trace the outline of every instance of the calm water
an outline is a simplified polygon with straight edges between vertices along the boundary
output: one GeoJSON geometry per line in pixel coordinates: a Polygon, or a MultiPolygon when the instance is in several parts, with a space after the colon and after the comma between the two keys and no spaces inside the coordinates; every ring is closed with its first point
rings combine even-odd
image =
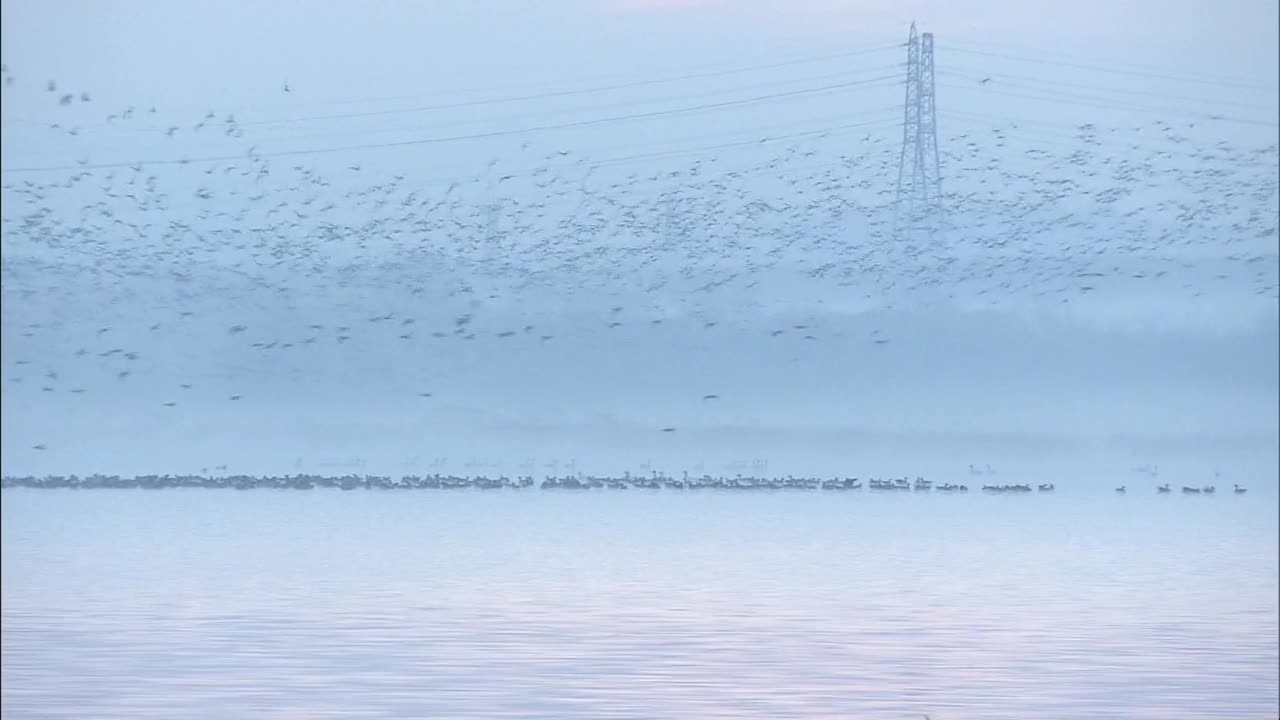
{"type": "Polygon", "coordinates": [[[51,491],[7,490],[2,494],[3,710],[4,718],[661,718],[984,718],[1275,718],[1280,711],[1277,504],[1274,495],[1183,497],[1099,492],[1016,497],[804,493],[624,492],[51,491]]]}

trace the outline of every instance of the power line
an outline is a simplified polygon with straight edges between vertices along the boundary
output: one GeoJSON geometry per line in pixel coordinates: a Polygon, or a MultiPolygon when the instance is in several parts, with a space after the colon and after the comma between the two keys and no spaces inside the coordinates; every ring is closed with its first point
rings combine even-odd
{"type": "MultiPolygon", "coordinates": [[[[848,47],[836,52],[815,55],[807,54],[789,59],[743,66],[736,62],[724,61],[702,66],[706,70],[695,70],[687,74],[655,79],[623,80],[617,84],[676,82],[685,79],[693,79],[798,65],[857,56],[899,47],[901,43],[886,43],[882,42],[848,47]]],[[[518,86],[507,85],[500,87],[474,88],[450,91],[450,94],[495,93],[505,93],[515,91],[526,91],[532,88],[563,85],[563,81],[534,85],[522,84],[518,86]]],[[[334,105],[421,99],[425,94],[416,93],[411,95],[370,98],[354,98],[343,100],[330,100],[317,104],[334,105]]],[[[592,83],[603,83],[630,76],[634,78],[634,73],[613,73],[580,78],[573,82],[592,83]]]]}
{"type": "MultiPolygon", "coordinates": [[[[855,80],[849,71],[735,86],[706,92],[625,101],[601,105],[563,109],[551,109],[506,116],[500,120],[507,121],[550,115],[560,115],[581,111],[604,110],[694,99],[743,91],[788,85],[800,82],[829,80],[839,78],[855,80]]],[[[424,125],[419,123],[410,127],[375,129],[362,132],[390,132],[398,130],[420,130],[472,124],[475,120],[458,120],[424,125]]],[[[131,133],[167,134],[169,128],[151,127],[135,128],[99,123],[88,127],[108,127],[131,133]]],[[[291,134],[290,139],[330,137],[336,134],[349,135],[359,131],[346,130],[327,133],[316,133],[301,137],[291,134]]],[[[901,68],[901,63],[875,67],[867,70],[881,72],[901,68]]],[[[399,110],[380,113],[384,115],[417,112],[421,110],[399,110]]],[[[896,77],[883,76],[884,82],[896,82],[896,77]]],[[[36,127],[47,127],[47,123],[36,127]]],[[[865,87],[875,87],[870,83],[865,87]]],[[[279,128],[286,131],[290,128],[279,128]]],[[[86,126],[80,125],[81,130],[86,126]]]]}
{"type": "MultiPolygon", "coordinates": [[[[1255,110],[1275,110],[1276,106],[1265,106],[1231,100],[1205,98],[1120,88],[1101,87],[1094,85],[1051,80],[1035,77],[1002,73],[973,71],[967,78],[980,81],[986,78],[1006,78],[1017,81],[1024,81],[1040,85],[1048,85],[1089,90],[1146,96],[1169,100],[1201,102],[1212,104],[1232,105],[1255,110]]],[[[963,68],[958,72],[954,70],[940,70],[940,74],[966,76],[963,68]]]]}
{"type": "MultiPolygon", "coordinates": [[[[1172,108],[1120,102],[1112,98],[1058,93],[1049,96],[1003,91],[985,85],[967,86],[944,84],[946,88],[960,90],[975,90],[1008,96],[1087,106],[1113,110],[1148,111],[1196,116],[1206,119],[1269,127],[1276,127],[1278,122],[1235,117],[1213,113],[1203,113],[1172,108]]],[[[1020,86],[1014,82],[1015,89],[1020,86]]]]}
{"type": "Polygon", "coordinates": [[[1144,72],[1118,69],[1118,68],[1044,59],[1010,54],[968,49],[961,47],[948,45],[946,49],[951,51],[970,54],[1016,60],[1020,61],[1090,70],[1094,71],[1156,79],[1162,79],[1174,81],[1258,90],[1274,90],[1270,88],[1244,83],[1219,81],[1196,79],[1165,74],[1144,72]]]}
{"type": "MultiPolygon", "coordinates": [[[[733,66],[724,69],[637,80],[592,87],[483,99],[392,110],[312,116],[246,122],[239,125],[280,124],[305,120],[332,119],[382,114],[411,113],[426,110],[447,109],[594,93],[634,87],[678,82],[686,80],[723,76],[859,56],[901,47],[901,43],[881,43],[837,52],[805,56],[787,60],[741,66],[733,66]]],[[[324,104],[343,104],[417,98],[423,95],[412,95],[399,98],[373,98],[332,101],[324,104]]],[[[23,123],[41,126],[49,123],[26,120],[5,122],[5,127],[23,123]]],[[[461,90],[453,94],[491,91],[461,90]]],[[[81,127],[110,126],[103,123],[81,127]]]]}
{"type": "MultiPolygon", "coordinates": [[[[770,145],[785,141],[806,138],[822,139],[828,136],[839,136],[856,130],[882,126],[897,126],[900,121],[895,117],[835,125],[775,135],[768,135],[759,139],[744,140],[610,157],[588,163],[565,164],[509,174],[508,178],[520,178],[535,177],[545,170],[590,169],[659,158],[703,154],[719,150],[740,147],[770,145]]],[[[453,175],[447,177],[429,178],[416,183],[420,185],[444,185],[467,179],[475,180],[480,178],[463,175],[453,175]]],[[[225,158],[214,158],[190,161],[199,162],[242,159],[244,156],[229,156],[225,158]]],[[[900,111],[897,105],[871,111],[872,114],[900,111]]],[[[815,165],[807,164],[800,167],[822,167],[839,164],[845,161],[839,160],[815,165]]],[[[95,166],[83,166],[74,169],[100,169],[95,166]]],[[[112,165],[112,167],[133,165],[129,164],[112,165]]],[[[736,170],[733,172],[748,172],[745,170],[736,170]]]]}
{"type": "MultiPolygon", "coordinates": [[[[755,139],[669,150],[610,157],[588,163],[565,164],[545,169],[584,169],[589,170],[640,161],[671,157],[703,154],[719,150],[768,144],[811,137],[819,139],[829,136],[838,136],[857,130],[882,126],[897,126],[898,118],[887,118],[882,120],[875,120],[831,126],[755,139]]],[[[464,176],[451,176],[444,178],[428,179],[418,184],[433,185],[443,185],[459,181],[464,176]]],[[[536,176],[539,170],[509,174],[509,178],[524,178],[536,176]]],[[[901,108],[896,107],[884,108],[878,112],[897,111],[901,108]]],[[[817,165],[817,167],[840,164],[843,160],[817,165]]],[[[733,172],[748,172],[742,169],[733,172]]]]}
{"type": "Polygon", "coordinates": [[[642,80],[580,89],[495,98],[422,106],[413,108],[338,114],[285,119],[252,121],[238,124],[244,126],[255,126],[319,120],[345,119],[479,106],[595,93],[688,80],[722,76],[841,58],[857,56],[899,47],[901,42],[858,50],[832,54],[810,58],[741,67],[718,71],[688,74],[680,76],[642,80]]]}
{"type": "MultiPolygon", "coordinates": [[[[594,166],[603,166],[636,160],[690,154],[699,154],[716,150],[749,146],[756,146],[807,137],[822,137],[844,134],[852,130],[881,126],[896,126],[898,122],[897,117],[890,119],[876,120],[839,125],[792,133],[772,136],[766,136],[758,140],[738,141],[687,149],[664,151],[605,159],[597,162],[594,166]]],[[[878,112],[897,111],[901,108],[895,107],[883,108],[878,112]]]]}
{"type": "MultiPolygon", "coordinates": [[[[955,46],[959,48],[972,47],[990,52],[1019,53],[1026,51],[1042,54],[1042,48],[1030,48],[1013,44],[985,41],[963,40],[947,43],[949,48],[955,46]]],[[[1178,80],[1188,80],[1192,82],[1219,85],[1243,84],[1255,89],[1275,91],[1275,88],[1253,85],[1239,78],[1228,78],[1201,76],[1197,77],[1183,74],[1178,80]]],[[[1110,72],[1118,69],[1122,71],[1126,68],[1135,72],[1164,74],[1161,68],[1130,63],[1118,63],[1108,60],[1105,70],[1110,72]]],[[[1051,53],[1045,56],[1048,60],[1079,64],[1089,64],[1079,57],[1061,53],[1051,53]]],[[[1105,69],[1095,66],[1091,66],[1091,69],[1105,69]]]]}
{"type": "MultiPolygon", "coordinates": [[[[893,76],[881,77],[721,102],[681,108],[521,128],[434,138],[423,138],[411,140],[258,153],[252,153],[253,158],[311,155],[353,150],[376,149],[445,143],[506,136],[651,118],[715,110],[810,94],[826,93],[888,79],[893,76]]],[[[246,158],[246,154],[236,154],[179,159],[137,161],[40,167],[0,168],[2,173],[16,173],[66,171],[147,165],[183,165],[191,163],[227,161],[246,158]]]]}
{"type": "MultiPolygon", "coordinates": [[[[678,82],[686,80],[718,77],[863,55],[901,47],[901,43],[891,43],[854,50],[778,62],[738,67],[723,70],[647,79],[587,88],[436,104],[404,108],[250,121],[235,123],[241,127],[250,127],[276,125],[304,122],[373,117],[464,108],[551,98],[600,93],[622,89],[678,82]]],[[[145,128],[138,132],[165,132],[166,128],[145,128]]],[[[779,81],[774,83],[758,83],[753,86],[767,86],[771,84],[781,84],[789,81],[779,81]]],[[[88,127],[116,127],[103,123],[99,123],[88,127]]],[[[887,66],[879,66],[871,70],[889,69],[887,66]]],[[[44,125],[48,124],[28,121],[33,125],[44,125]]],[[[814,78],[831,77],[839,74],[831,74],[814,78]]],[[[754,87],[750,85],[739,89],[754,87]]]]}
{"type": "MultiPolygon", "coordinates": [[[[447,127],[467,126],[476,124],[474,119],[439,123],[420,124],[410,127],[381,128],[351,131],[338,131],[311,133],[304,135],[290,134],[287,139],[294,140],[320,139],[338,136],[367,135],[377,135],[395,132],[408,132],[447,127]]],[[[550,115],[560,115],[581,110],[603,110],[649,104],[647,101],[634,101],[590,108],[577,108],[572,110],[558,111],[550,110],[509,116],[499,119],[504,122],[543,117],[550,115]]],[[[899,85],[895,77],[882,81],[859,86],[862,89],[875,89],[899,85]]],[[[672,98],[663,98],[664,101],[672,98]]]]}

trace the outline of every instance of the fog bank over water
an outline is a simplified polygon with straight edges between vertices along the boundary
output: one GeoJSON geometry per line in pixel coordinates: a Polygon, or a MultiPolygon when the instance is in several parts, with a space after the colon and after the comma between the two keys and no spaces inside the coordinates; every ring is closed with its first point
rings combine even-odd
{"type": "MultiPolygon", "coordinates": [[[[575,458],[581,472],[743,472],[744,463],[765,460],[769,472],[785,474],[932,474],[938,481],[965,477],[970,462],[1093,485],[1123,480],[1132,466],[1158,463],[1170,479],[1197,483],[1218,469],[1253,486],[1273,486],[1278,449],[1275,316],[1250,322],[1242,312],[1235,327],[1106,327],[1060,311],[919,309],[828,312],[816,307],[727,313],[709,329],[705,317],[647,315],[607,331],[599,328],[611,319],[588,311],[494,310],[472,342],[437,338],[411,354],[400,350],[395,335],[358,345],[334,343],[323,355],[267,354],[246,342],[214,343],[194,332],[150,351],[138,364],[157,379],[143,388],[103,372],[63,370],[68,384],[92,386],[81,395],[10,389],[4,396],[5,420],[20,424],[22,438],[67,436],[56,457],[18,444],[18,433],[5,433],[4,473],[191,472],[220,464],[243,473],[327,472],[359,458],[352,471],[386,473],[523,473],[533,459],[538,477],[575,458]],[[529,332],[500,338],[496,334],[531,322],[555,338],[544,342],[529,332]],[[182,412],[162,405],[177,398],[182,412]]],[[[295,315],[257,316],[250,334],[255,341],[289,336],[285,328],[306,326],[304,308],[295,315]]]]}

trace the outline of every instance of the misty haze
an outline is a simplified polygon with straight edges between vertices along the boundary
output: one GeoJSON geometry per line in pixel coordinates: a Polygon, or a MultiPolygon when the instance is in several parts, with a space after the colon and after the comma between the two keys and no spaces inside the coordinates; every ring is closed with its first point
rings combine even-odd
{"type": "Polygon", "coordinates": [[[15,0],[0,7],[0,263],[3,717],[399,717],[1264,718],[1280,714],[1280,67],[1280,9],[1262,0],[1105,3],[618,0],[213,4],[15,0]]]}

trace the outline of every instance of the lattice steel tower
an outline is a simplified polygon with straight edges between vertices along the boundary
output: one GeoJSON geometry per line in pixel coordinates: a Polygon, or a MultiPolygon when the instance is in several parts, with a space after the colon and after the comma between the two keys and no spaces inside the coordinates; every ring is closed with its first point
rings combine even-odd
{"type": "Polygon", "coordinates": [[[908,52],[906,90],[904,109],[903,141],[900,159],[895,206],[895,229],[914,228],[922,221],[928,221],[937,217],[941,210],[941,182],[936,131],[936,116],[934,78],[933,33],[918,35],[914,21],[911,26],[907,47],[908,52]]]}

